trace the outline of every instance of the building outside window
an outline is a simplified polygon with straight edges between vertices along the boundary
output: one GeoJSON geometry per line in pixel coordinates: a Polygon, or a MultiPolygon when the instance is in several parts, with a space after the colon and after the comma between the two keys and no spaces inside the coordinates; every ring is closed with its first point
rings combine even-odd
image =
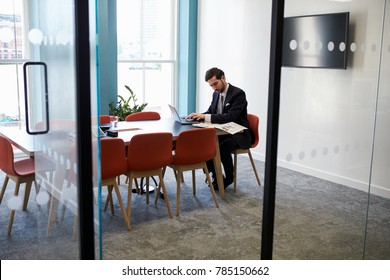
{"type": "Polygon", "coordinates": [[[2,78],[0,96],[2,101],[0,104],[0,126],[11,126],[18,125],[24,118],[21,112],[21,108],[23,107],[22,74],[23,76],[22,66],[24,62],[25,51],[24,32],[23,4],[23,0],[14,0],[10,1],[0,1],[0,75],[2,78]]]}
{"type": "Polygon", "coordinates": [[[148,103],[147,110],[153,110],[158,111],[163,114],[168,111],[167,103],[173,103],[175,92],[176,52],[176,44],[177,0],[117,0],[117,25],[118,47],[118,94],[128,98],[129,95],[124,85],[130,86],[136,95],[139,103],[144,102],[148,103]]]}

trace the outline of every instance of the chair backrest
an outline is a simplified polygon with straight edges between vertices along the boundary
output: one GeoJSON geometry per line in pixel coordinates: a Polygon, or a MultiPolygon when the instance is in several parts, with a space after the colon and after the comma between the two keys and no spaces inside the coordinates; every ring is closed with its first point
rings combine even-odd
{"type": "Polygon", "coordinates": [[[187,165],[199,163],[204,162],[211,159],[215,157],[216,153],[216,130],[213,128],[197,128],[194,129],[183,131],[178,135],[175,148],[175,151],[173,164],[182,165],[187,165]]]}
{"type": "Polygon", "coordinates": [[[109,115],[100,115],[99,118],[100,124],[109,124],[111,120],[111,116],[109,115]]]}
{"type": "Polygon", "coordinates": [[[127,161],[125,153],[125,148],[124,141],[119,138],[101,138],[100,143],[101,175],[102,179],[106,179],[115,177],[122,174],[126,173],[127,169],[127,161]]]}
{"type": "Polygon", "coordinates": [[[253,139],[252,140],[251,148],[253,148],[257,146],[259,142],[259,117],[255,115],[251,114],[247,114],[249,125],[249,127],[252,132],[253,139]]]}
{"type": "Polygon", "coordinates": [[[138,112],[128,115],[125,119],[125,121],[133,121],[150,120],[158,120],[162,118],[158,112],[150,111],[145,111],[143,112],[138,112]]]}
{"type": "Polygon", "coordinates": [[[12,175],[17,175],[17,174],[14,168],[14,155],[12,146],[8,139],[0,135],[0,169],[7,174],[12,175]]]}
{"type": "Polygon", "coordinates": [[[162,132],[160,133],[153,133],[139,134],[132,137],[130,142],[128,146],[127,159],[127,163],[128,171],[145,171],[158,169],[166,166],[172,163],[172,134],[167,132],[162,132]]]}

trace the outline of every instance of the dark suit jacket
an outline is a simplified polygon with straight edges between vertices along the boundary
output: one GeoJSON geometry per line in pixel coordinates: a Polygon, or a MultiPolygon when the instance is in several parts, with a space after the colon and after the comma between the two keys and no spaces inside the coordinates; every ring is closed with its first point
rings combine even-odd
{"type": "MultiPolygon", "coordinates": [[[[217,110],[219,97],[219,92],[214,92],[211,104],[208,109],[204,114],[211,114],[211,123],[223,123],[234,122],[241,125],[249,128],[249,123],[247,117],[247,102],[245,92],[241,89],[230,84],[229,85],[225,100],[222,114],[217,114],[217,110]]],[[[237,142],[240,148],[245,149],[249,148],[251,145],[251,133],[250,129],[246,129],[243,133],[239,133],[232,135],[233,139],[237,142]]]]}

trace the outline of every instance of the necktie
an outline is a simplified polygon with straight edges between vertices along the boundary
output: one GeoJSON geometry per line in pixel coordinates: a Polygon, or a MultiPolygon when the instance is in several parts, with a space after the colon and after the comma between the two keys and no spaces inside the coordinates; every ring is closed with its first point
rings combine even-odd
{"type": "Polygon", "coordinates": [[[218,106],[218,112],[216,113],[222,114],[224,101],[224,96],[222,95],[220,95],[218,106]]]}

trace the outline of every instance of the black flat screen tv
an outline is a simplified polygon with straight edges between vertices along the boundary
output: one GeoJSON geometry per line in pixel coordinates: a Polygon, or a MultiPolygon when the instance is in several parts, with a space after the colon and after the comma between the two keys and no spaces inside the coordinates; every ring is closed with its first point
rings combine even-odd
{"type": "Polygon", "coordinates": [[[349,12],[336,13],[313,15],[289,17],[284,18],[282,66],[291,67],[326,68],[341,69],[346,69],[347,63],[347,58],[349,19],[349,12]]]}

